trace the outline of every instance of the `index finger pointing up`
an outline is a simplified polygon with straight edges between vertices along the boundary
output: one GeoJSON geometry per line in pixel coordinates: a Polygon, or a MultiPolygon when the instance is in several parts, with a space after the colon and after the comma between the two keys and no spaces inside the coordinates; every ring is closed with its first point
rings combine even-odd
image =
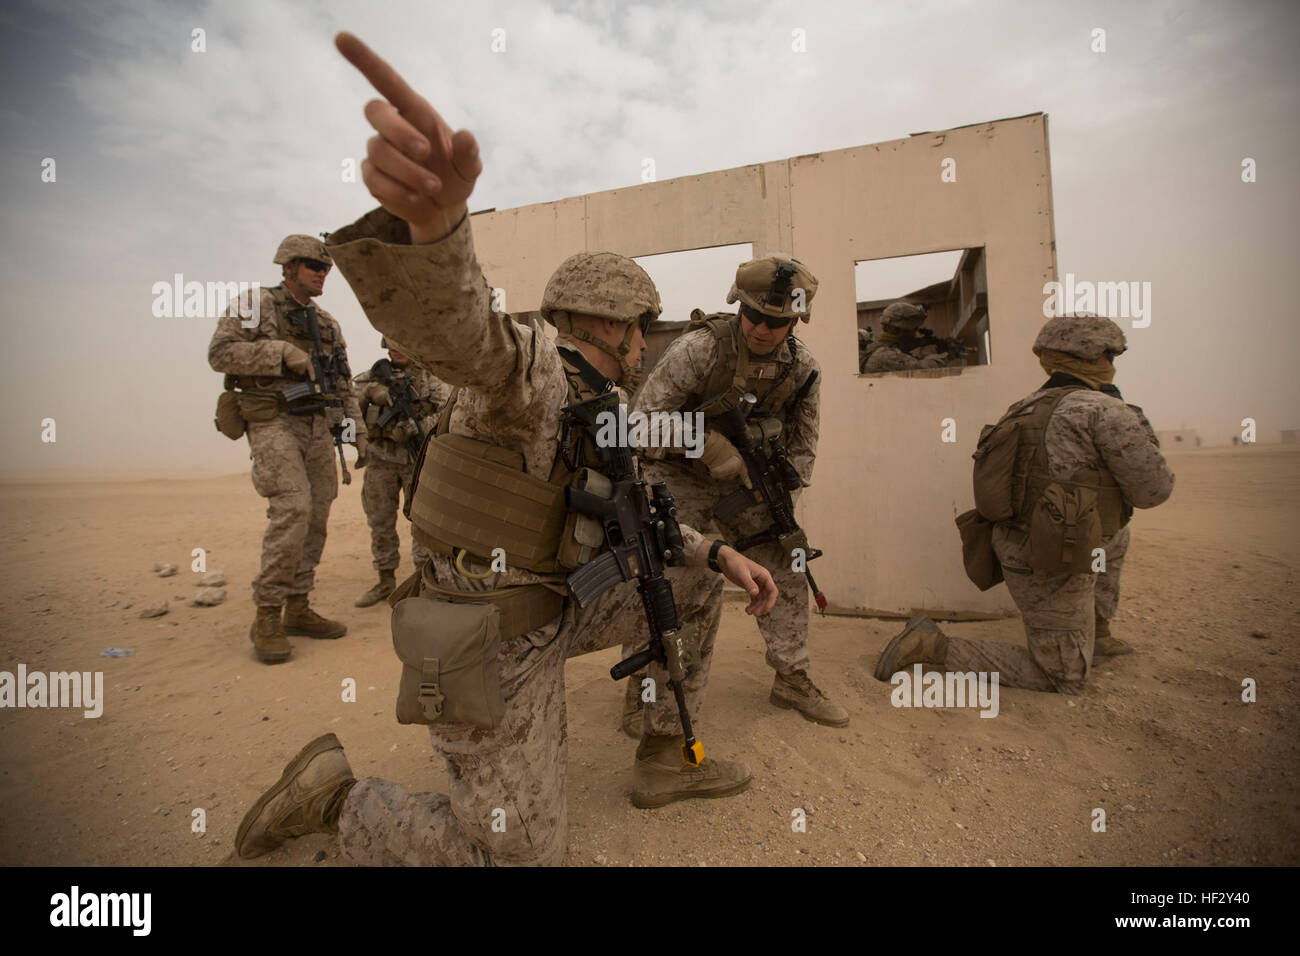
{"type": "Polygon", "coordinates": [[[336,47],[343,56],[366,77],[373,87],[417,127],[427,132],[437,130],[441,139],[450,136],[450,129],[433,107],[411,87],[389,63],[379,56],[358,38],[347,32],[339,32],[335,39],[336,47]]]}

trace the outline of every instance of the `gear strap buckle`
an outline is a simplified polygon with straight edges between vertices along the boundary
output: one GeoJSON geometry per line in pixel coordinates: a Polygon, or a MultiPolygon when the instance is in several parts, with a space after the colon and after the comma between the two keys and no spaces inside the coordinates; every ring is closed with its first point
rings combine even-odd
{"type": "Polygon", "coordinates": [[[433,722],[441,717],[446,696],[441,691],[439,685],[439,660],[435,658],[424,658],[422,666],[422,680],[419,685],[418,699],[426,720],[433,722]]]}

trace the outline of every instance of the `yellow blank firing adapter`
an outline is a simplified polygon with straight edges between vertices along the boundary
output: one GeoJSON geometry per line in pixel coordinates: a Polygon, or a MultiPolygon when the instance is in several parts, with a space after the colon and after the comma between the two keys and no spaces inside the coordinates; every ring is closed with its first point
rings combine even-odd
{"type": "Polygon", "coordinates": [[[704,758],[704,749],[702,743],[698,739],[688,746],[685,742],[682,747],[683,758],[686,763],[692,766],[699,766],[704,758]]]}

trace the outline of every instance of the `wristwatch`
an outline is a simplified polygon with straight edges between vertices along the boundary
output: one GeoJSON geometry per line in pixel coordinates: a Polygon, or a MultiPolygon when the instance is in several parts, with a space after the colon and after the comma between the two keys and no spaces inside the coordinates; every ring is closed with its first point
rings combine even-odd
{"type": "Polygon", "coordinates": [[[715,539],[709,551],[707,561],[709,568],[716,573],[721,573],[721,569],[717,561],[717,555],[722,547],[727,546],[727,542],[721,539],[715,539]]]}

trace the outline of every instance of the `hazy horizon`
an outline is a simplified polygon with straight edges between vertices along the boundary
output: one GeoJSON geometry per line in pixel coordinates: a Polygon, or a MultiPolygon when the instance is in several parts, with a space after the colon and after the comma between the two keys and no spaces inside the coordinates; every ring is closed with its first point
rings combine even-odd
{"type": "MultiPolygon", "coordinates": [[[[7,410],[0,475],[117,473],[210,476],[247,471],[247,445],[216,434],[211,419],[222,378],[205,361],[214,319],[154,317],[152,287],[180,273],[186,280],[279,282],[271,257],[284,234],[337,229],[375,206],[360,181],[343,181],[346,160],[360,161],[369,132],[361,110],[373,93],[331,45],[334,32],[349,28],[373,45],[449,118],[478,136],[486,166],[470,208],[509,208],[640,183],[646,157],[661,180],[1041,111],[1048,114],[1059,274],[1084,280],[1151,282],[1152,322],[1133,330],[1115,381],[1159,429],[1195,428],[1205,445],[1227,445],[1249,416],[1263,444],[1300,425],[1300,384],[1289,367],[1300,346],[1294,297],[1285,287],[1300,227],[1297,175],[1300,15],[1290,3],[1080,4],[1063,10],[1025,3],[918,3],[892,10],[840,3],[727,2],[718,4],[488,3],[441,16],[422,3],[151,3],[15,4],[4,9],[3,167],[5,331],[0,396],[7,410]],[[57,442],[40,440],[46,417],[57,422],[57,442]],[[1256,182],[1241,181],[1246,158],[1255,162],[1256,182]],[[41,179],[47,157],[56,161],[54,182],[41,179]],[[1093,52],[1098,28],[1105,30],[1106,52],[1093,52]],[[204,52],[193,51],[195,29],[203,29],[204,52]]],[[[722,305],[728,247],[655,264],[673,318],[690,303],[722,305]]],[[[318,303],[340,320],[355,373],[380,357],[378,338],[336,270],[318,303]]]]}

